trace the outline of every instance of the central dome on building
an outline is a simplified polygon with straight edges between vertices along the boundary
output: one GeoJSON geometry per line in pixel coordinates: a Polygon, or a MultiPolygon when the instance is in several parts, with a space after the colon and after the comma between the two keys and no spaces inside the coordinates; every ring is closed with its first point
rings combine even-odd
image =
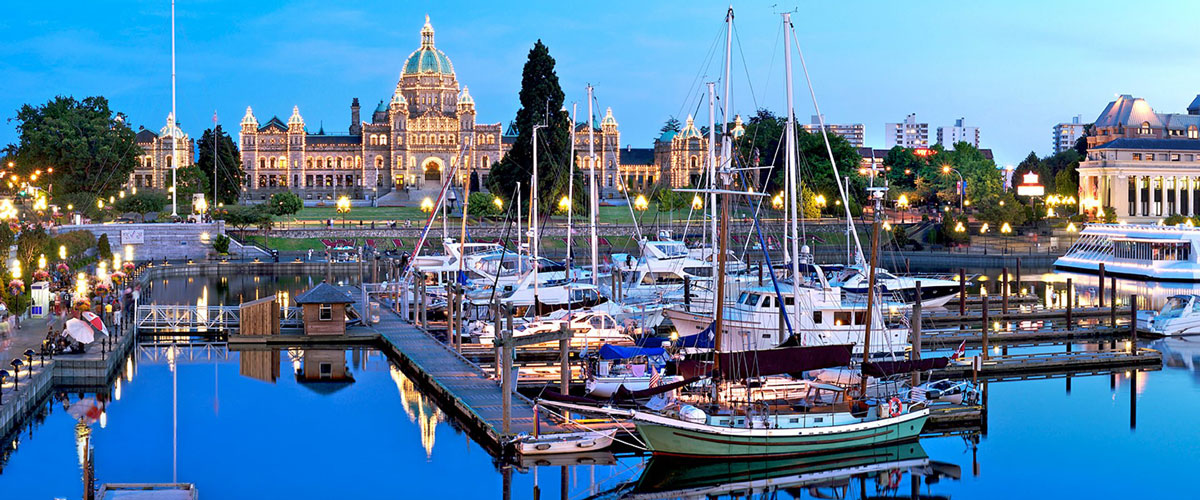
{"type": "Polygon", "coordinates": [[[453,67],[448,57],[434,46],[434,32],[427,14],[425,24],[421,32],[421,46],[408,57],[403,68],[402,75],[440,74],[449,75],[454,75],[453,67]]]}

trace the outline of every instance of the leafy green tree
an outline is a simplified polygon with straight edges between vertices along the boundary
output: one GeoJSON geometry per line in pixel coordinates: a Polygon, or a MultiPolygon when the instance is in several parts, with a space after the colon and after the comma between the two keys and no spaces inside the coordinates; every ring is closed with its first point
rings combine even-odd
{"type": "Polygon", "coordinates": [[[677,192],[669,187],[658,186],[654,191],[653,198],[657,205],[660,212],[685,209],[691,205],[691,200],[692,196],[677,192]]]}
{"type": "Polygon", "coordinates": [[[85,230],[76,230],[58,234],[52,238],[50,246],[53,253],[47,252],[48,259],[52,255],[57,256],[58,248],[60,245],[66,247],[68,258],[77,258],[82,256],[89,249],[97,245],[97,239],[92,232],[85,230]]]}
{"type": "Polygon", "coordinates": [[[303,200],[297,195],[289,191],[283,191],[272,194],[268,201],[266,210],[272,214],[279,216],[291,215],[300,211],[303,207],[303,200]]]}
{"type": "Polygon", "coordinates": [[[99,258],[104,259],[111,258],[112,251],[109,239],[107,233],[100,235],[97,241],[97,250],[99,258]]]}
{"type": "MultiPolygon", "coordinates": [[[[765,183],[763,191],[773,193],[782,191],[786,185],[784,149],[786,122],[786,117],[777,116],[765,109],[760,109],[744,126],[746,133],[736,145],[739,160],[753,166],[770,165],[771,169],[761,170],[760,185],[765,183]],[[764,157],[763,151],[771,152],[764,157]]],[[[838,184],[822,134],[811,134],[797,127],[796,132],[796,143],[798,155],[799,189],[824,195],[829,205],[834,205],[834,201],[840,198],[838,184]]],[[[830,134],[828,139],[841,176],[851,175],[853,188],[847,193],[857,205],[866,196],[861,179],[857,172],[861,158],[856,149],[840,136],[830,134]]]]}
{"type": "Polygon", "coordinates": [[[14,244],[16,235],[7,223],[0,224],[0,252],[3,252],[3,255],[7,255],[8,249],[14,244]]]}
{"type": "Polygon", "coordinates": [[[261,205],[239,205],[227,206],[222,210],[215,212],[215,218],[223,220],[228,224],[240,230],[244,230],[251,226],[261,227],[270,225],[271,220],[271,214],[266,211],[261,205]]]}
{"type": "Polygon", "coordinates": [[[805,218],[818,218],[821,216],[822,208],[818,202],[816,193],[810,190],[803,190],[801,201],[802,212],[801,216],[805,218]]]}
{"type": "Polygon", "coordinates": [[[481,218],[499,216],[502,212],[500,207],[496,206],[493,196],[489,194],[480,192],[475,192],[470,194],[468,198],[467,209],[468,215],[481,218]]]}
{"type": "MultiPolygon", "coordinates": [[[[32,228],[23,230],[18,236],[16,241],[17,247],[17,258],[21,262],[24,269],[35,269],[35,264],[38,256],[42,254],[46,254],[51,242],[51,238],[44,228],[39,226],[32,228]]],[[[107,254],[101,254],[99,258],[111,258],[111,253],[107,254]]]]}
{"type": "Polygon", "coordinates": [[[203,172],[198,166],[193,164],[176,169],[176,188],[178,191],[178,200],[179,206],[178,211],[181,216],[190,212],[191,203],[194,194],[211,192],[209,188],[210,180],[206,178],[203,172]]]}
{"type": "Polygon", "coordinates": [[[986,203],[979,204],[978,219],[988,223],[997,230],[1006,222],[1014,228],[1023,224],[1029,219],[1025,206],[1019,202],[1013,194],[1006,192],[995,198],[991,199],[986,203]]]}
{"type": "MultiPolygon", "coordinates": [[[[238,203],[242,186],[245,181],[246,175],[239,160],[240,156],[237,146],[231,137],[219,125],[215,128],[217,184],[217,199],[213,202],[231,205],[238,203]]],[[[197,165],[210,184],[214,177],[214,136],[213,129],[207,129],[197,143],[198,155],[197,165]]],[[[211,196],[212,191],[210,187],[207,193],[211,196]]]]}
{"type": "Polygon", "coordinates": [[[219,254],[228,254],[229,249],[230,245],[230,238],[223,234],[217,236],[213,240],[213,247],[215,251],[219,254]]]}
{"type": "MultiPolygon", "coordinates": [[[[563,110],[564,95],[555,72],[555,60],[550,56],[548,48],[539,39],[530,51],[522,73],[522,82],[519,98],[521,106],[513,122],[518,134],[512,147],[500,162],[494,166],[488,178],[489,191],[508,200],[513,199],[518,181],[522,186],[522,196],[526,196],[532,175],[532,142],[534,125],[546,125],[538,131],[539,151],[538,162],[540,210],[548,215],[557,211],[557,203],[568,191],[568,182],[576,182],[575,193],[584,193],[582,169],[578,169],[574,179],[569,175],[570,125],[569,114],[563,110]]],[[[575,211],[580,212],[586,209],[585,197],[577,196],[575,211]]]]}
{"type": "Polygon", "coordinates": [[[136,166],[137,158],[144,153],[136,144],[134,131],[126,125],[124,115],[112,111],[106,98],[98,96],[88,97],[80,101],[71,97],[57,96],[41,106],[22,105],[15,118],[20,142],[7,148],[19,174],[26,176],[34,170],[50,166],[56,168],[53,176],[56,195],[85,192],[96,196],[107,197],[117,194],[136,166]]]}
{"type": "Polygon", "coordinates": [[[159,212],[163,211],[169,201],[166,195],[160,192],[155,192],[143,191],[136,194],[127,196],[121,199],[118,199],[114,206],[116,210],[122,213],[132,212],[144,215],[151,212],[159,212]]]}

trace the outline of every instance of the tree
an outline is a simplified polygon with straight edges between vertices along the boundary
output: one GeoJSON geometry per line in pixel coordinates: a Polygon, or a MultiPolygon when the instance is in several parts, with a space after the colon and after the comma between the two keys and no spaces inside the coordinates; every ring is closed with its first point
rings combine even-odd
{"type": "Polygon", "coordinates": [[[988,203],[980,203],[978,219],[988,223],[997,232],[1004,223],[1008,223],[1012,227],[1020,226],[1029,219],[1024,205],[1019,202],[1013,194],[1005,192],[998,197],[990,199],[988,203]]]}
{"type": "Polygon", "coordinates": [[[660,133],[664,134],[670,132],[677,132],[681,131],[681,122],[676,118],[672,116],[668,119],[660,129],[660,133]]]}
{"type": "Polygon", "coordinates": [[[6,148],[17,167],[16,171],[23,176],[46,166],[54,166],[53,182],[56,194],[88,192],[94,196],[107,197],[117,194],[132,172],[142,151],[135,141],[135,133],[126,124],[124,115],[112,111],[106,98],[98,96],[88,97],[80,101],[71,97],[57,96],[41,106],[22,105],[16,116],[19,143],[6,148]]]}
{"type": "Polygon", "coordinates": [[[181,205],[176,209],[182,216],[190,210],[192,199],[194,194],[210,192],[209,186],[210,181],[198,166],[193,164],[176,169],[176,187],[178,194],[178,202],[181,205]]]}
{"type": "Polygon", "coordinates": [[[5,224],[0,224],[0,252],[7,256],[8,249],[12,246],[15,241],[15,234],[9,224],[3,223],[5,224]]]}
{"type": "Polygon", "coordinates": [[[104,259],[111,258],[112,250],[107,233],[100,235],[97,241],[97,249],[99,258],[104,259]]]}
{"type": "Polygon", "coordinates": [[[114,205],[116,210],[123,213],[130,212],[134,212],[143,215],[152,212],[161,212],[166,206],[169,201],[165,194],[157,192],[150,192],[144,191],[118,200],[114,205]]]}
{"type": "MultiPolygon", "coordinates": [[[[221,127],[216,126],[216,160],[217,174],[216,178],[217,188],[217,196],[213,203],[221,203],[232,205],[238,202],[240,194],[246,175],[239,160],[240,156],[237,146],[229,134],[225,133],[221,127]]],[[[198,160],[196,164],[210,184],[213,180],[214,158],[214,138],[213,129],[209,129],[204,132],[197,145],[198,151],[198,160]]],[[[211,184],[206,194],[212,196],[211,184]]]]}
{"type": "Polygon", "coordinates": [[[227,206],[222,210],[215,212],[215,218],[223,220],[228,224],[240,230],[244,230],[251,226],[262,227],[265,225],[270,226],[271,214],[259,205],[236,205],[234,206],[227,206]]]}
{"type": "Polygon", "coordinates": [[[230,238],[223,234],[221,234],[216,236],[213,240],[213,247],[215,251],[219,254],[228,254],[229,249],[230,245],[230,238]]]}
{"type": "Polygon", "coordinates": [[[303,200],[297,195],[289,191],[283,191],[272,194],[267,204],[267,211],[277,216],[283,216],[295,214],[303,208],[303,200]]]}
{"type": "MultiPolygon", "coordinates": [[[[39,226],[32,228],[23,230],[17,237],[17,257],[24,269],[33,269],[37,258],[41,254],[45,254],[51,242],[51,238],[43,227],[39,226]]],[[[111,258],[111,253],[101,253],[100,258],[111,258]]]]}
{"type": "Polygon", "coordinates": [[[498,216],[502,211],[501,208],[495,204],[493,196],[486,193],[478,192],[473,192],[468,196],[467,211],[468,215],[481,218],[498,216]]]}
{"type": "MultiPolygon", "coordinates": [[[[570,181],[576,183],[575,193],[583,193],[583,176],[579,171],[573,180],[569,174],[570,120],[567,112],[562,111],[564,95],[555,72],[555,60],[550,56],[548,48],[539,39],[530,51],[522,72],[522,85],[519,95],[520,107],[513,122],[518,134],[512,147],[500,162],[494,166],[488,178],[488,187],[492,193],[510,201],[515,194],[517,182],[522,183],[524,193],[528,193],[532,171],[532,142],[534,125],[546,125],[538,131],[539,151],[538,162],[540,210],[547,215],[557,210],[557,201],[567,194],[570,181]]],[[[585,197],[577,197],[575,211],[580,212],[588,205],[582,202],[585,197]]]]}
{"type": "MultiPolygon", "coordinates": [[[[777,116],[767,109],[760,109],[744,126],[746,133],[735,145],[739,162],[753,166],[768,165],[773,167],[769,170],[761,170],[759,182],[765,192],[781,192],[785,186],[785,168],[784,148],[786,124],[786,117],[777,116]]],[[[823,134],[811,134],[797,127],[796,133],[798,189],[824,195],[831,206],[841,196],[823,134]]],[[[858,179],[857,171],[861,158],[856,149],[840,136],[829,135],[829,143],[841,177],[855,173],[851,178],[858,179]]],[[[848,195],[852,197],[852,206],[856,206],[865,194],[861,189],[851,189],[848,195]]]]}

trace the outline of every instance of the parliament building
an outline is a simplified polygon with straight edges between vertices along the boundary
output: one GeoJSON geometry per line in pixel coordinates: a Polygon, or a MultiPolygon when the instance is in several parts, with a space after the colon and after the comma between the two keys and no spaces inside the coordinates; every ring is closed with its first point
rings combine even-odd
{"type": "MultiPolygon", "coordinates": [[[[466,86],[460,86],[450,59],[434,44],[434,30],[427,15],[418,46],[406,59],[393,92],[364,117],[357,97],[350,104],[350,125],[346,133],[310,132],[298,106],[294,106],[286,120],[273,116],[262,121],[249,106],[240,122],[239,146],[242,166],[246,174],[242,199],[258,203],[281,191],[293,191],[309,205],[343,196],[385,205],[407,205],[419,202],[425,196],[435,196],[447,179],[459,191],[472,170],[485,187],[492,164],[501,160],[517,137],[511,125],[503,132],[500,123],[477,124],[475,103],[466,86]]],[[[575,125],[576,166],[585,173],[591,164],[587,154],[590,139],[594,144],[596,174],[602,198],[623,198],[625,191],[641,193],[658,184],[676,187],[695,185],[706,171],[708,140],[689,116],[681,130],[665,132],[650,148],[621,147],[618,124],[609,107],[601,119],[575,125]]],[[[130,186],[166,190],[170,184],[170,168],[173,163],[172,136],[165,127],[159,135],[144,129],[136,138],[145,152],[128,182],[130,186]]],[[[184,166],[193,162],[194,142],[176,126],[184,166]]],[[[742,129],[740,116],[732,132],[737,136],[742,129]]]]}

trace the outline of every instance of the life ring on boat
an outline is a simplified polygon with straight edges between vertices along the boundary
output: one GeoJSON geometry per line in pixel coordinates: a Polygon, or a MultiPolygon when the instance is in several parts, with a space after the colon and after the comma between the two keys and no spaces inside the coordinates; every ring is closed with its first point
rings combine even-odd
{"type": "Polygon", "coordinates": [[[899,415],[902,409],[901,402],[897,397],[892,397],[888,402],[890,415],[899,415]]]}
{"type": "Polygon", "coordinates": [[[899,470],[893,469],[888,474],[887,489],[896,489],[899,487],[901,479],[901,474],[899,470]]]}

